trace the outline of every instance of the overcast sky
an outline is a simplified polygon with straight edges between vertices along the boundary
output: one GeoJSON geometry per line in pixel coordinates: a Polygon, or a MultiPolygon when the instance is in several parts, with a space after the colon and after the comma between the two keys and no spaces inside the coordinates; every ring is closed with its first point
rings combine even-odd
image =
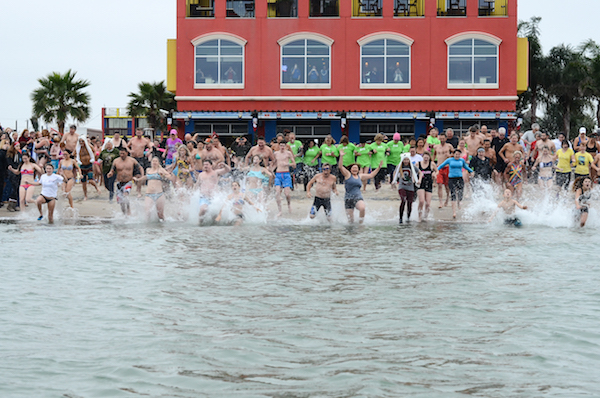
{"type": "MultiPolygon", "coordinates": [[[[54,71],[63,73],[70,69],[77,72],[77,78],[89,80],[91,84],[88,89],[91,96],[91,117],[84,126],[101,129],[101,107],[125,107],[128,101],[128,94],[137,90],[137,84],[142,81],[158,82],[166,79],[166,39],[176,38],[176,0],[0,0],[0,108],[0,125],[14,128],[17,121],[19,131],[26,127],[26,120],[32,116],[30,94],[38,85],[37,79],[54,71]]],[[[600,34],[596,33],[597,18],[600,14],[600,0],[519,0],[519,19],[528,20],[533,16],[542,16],[541,37],[544,52],[561,43],[576,45],[590,38],[600,42],[600,34]]]]}

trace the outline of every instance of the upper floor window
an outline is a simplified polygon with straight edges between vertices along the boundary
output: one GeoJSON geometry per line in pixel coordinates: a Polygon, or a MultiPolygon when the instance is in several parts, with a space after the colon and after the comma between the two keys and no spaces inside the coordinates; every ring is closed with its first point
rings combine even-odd
{"type": "Polygon", "coordinates": [[[507,16],[507,0],[479,0],[479,16],[507,16]]]}
{"type": "Polygon", "coordinates": [[[243,18],[253,18],[255,15],[255,0],[227,0],[226,5],[226,16],[236,18],[240,17],[243,18]]]}
{"type": "Polygon", "coordinates": [[[268,6],[268,17],[272,18],[293,17],[298,17],[297,11],[298,7],[298,0],[267,0],[268,6]]]}
{"type": "Polygon", "coordinates": [[[448,88],[498,88],[499,49],[500,39],[488,35],[470,34],[456,36],[446,41],[448,45],[448,88]]]}
{"type": "Polygon", "coordinates": [[[382,0],[352,0],[353,16],[356,17],[382,16],[382,0]]]}
{"type": "Polygon", "coordinates": [[[466,16],[466,4],[467,0],[437,0],[437,16],[466,16]]]}
{"type": "Polygon", "coordinates": [[[339,17],[339,0],[310,0],[310,17],[339,17]]]}
{"type": "Polygon", "coordinates": [[[331,82],[330,73],[331,65],[331,46],[333,40],[315,35],[306,35],[306,38],[297,38],[305,35],[292,35],[279,41],[281,48],[281,88],[331,88],[331,82]]]}
{"type": "Polygon", "coordinates": [[[195,49],[195,88],[243,88],[244,84],[244,49],[245,41],[234,37],[221,37],[218,35],[214,35],[207,37],[198,39],[193,42],[195,49]]]}
{"type": "Polygon", "coordinates": [[[394,9],[394,16],[401,17],[420,16],[424,16],[424,0],[395,0],[394,9]]]}
{"type": "Polygon", "coordinates": [[[396,34],[377,34],[358,41],[361,48],[361,88],[410,88],[410,49],[412,44],[412,40],[396,34]]]}
{"type": "Polygon", "coordinates": [[[187,17],[214,17],[214,0],[186,0],[187,8],[187,17]]]}

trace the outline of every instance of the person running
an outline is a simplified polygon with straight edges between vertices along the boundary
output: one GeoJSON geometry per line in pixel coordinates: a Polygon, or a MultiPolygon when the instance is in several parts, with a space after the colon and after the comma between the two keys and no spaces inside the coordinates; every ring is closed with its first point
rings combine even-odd
{"type": "Polygon", "coordinates": [[[589,213],[589,202],[591,198],[592,182],[591,178],[587,176],[576,178],[574,185],[575,197],[575,201],[576,207],[579,212],[580,222],[580,227],[584,227],[588,217],[589,213]]]}
{"type": "MultiPolygon", "coordinates": [[[[166,149],[163,153],[163,158],[164,156],[166,166],[170,165],[174,162],[173,157],[177,151],[179,145],[183,144],[183,141],[178,137],[176,129],[170,129],[170,137],[166,141],[166,149]]],[[[119,147],[116,145],[115,143],[115,147],[119,147]]]]}
{"type": "Polygon", "coordinates": [[[537,157],[536,161],[532,167],[532,170],[539,169],[538,176],[538,184],[543,188],[550,189],[553,185],[553,174],[554,162],[555,158],[551,155],[550,150],[545,144],[540,147],[539,148],[536,144],[536,148],[539,152],[541,149],[541,155],[537,157]]]}
{"type": "Polygon", "coordinates": [[[71,158],[71,152],[66,150],[63,153],[63,158],[59,161],[58,172],[63,178],[63,187],[64,195],[68,198],[69,205],[72,209],[74,207],[73,202],[72,190],[74,186],[76,177],[78,173],[80,173],[79,167],[76,161],[71,158]]]}
{"type": "Polygon", "coordinates": [[[133,186],[133,176],[143,176],[144,172],[134,158],[129,156],[128,148],[121,147],[119,151],[119,157],[113,161],[112,167],[107,176],[109,178],[116,174],[117,188],[116,197],[117,195],[117,204],[118,202],[124,215],[131,215],[131,211],[129,198],[129,194],[133,186]]]}
{"type": "Polygon", "coordinates": [[[419,185],[421,181],[421,173],[411,162],[409,155],[403,155],[400,163],[392,179],[394,183],[398,182],[398,191],[401,201],[399,208],[399,223],[403,224],[403,218],[405,207],[407,211],[407,222],[409,222],[412,211],[412,204],[414,200],[415,185],[419,185]]]}
{"type": "MultiPolygon", "coordinates": [[[[350,165],[356,163],[354,154],[356,146],[352,143],[350,143],[347,136],[343,136],[340,140],[340,145],[339,143],[337,147],[338,153],[342,150],[345,154],[343,158],[343,163],[345,167],[349,167],[350,165]]],[[[340,184],[343,183],[343,177],[340,172],[337,177],[340,184]]]]}
{"type": "Polygon", "coordinates": [[[22,157],[22,162],[18,168],[16,169],[9,165],[8,170],[18,176],[20,175],[19,195],[20,209],[24,210],[28,203],[34,203],[33,197],[34,191],[34,186],[39,184],[34,184],[35,174],[42,174],[43,172],[41,168],[37,164],[33,163],[30,154],[27,152],[23,152],[22,157]]]}
{"type": "Polygon", "coordinates": [[[192,163],[189,150],[185,145],[180,145],[177,150],[175,155],[172,158],[173,162],[169,168],[177,178],[175,181],[177,186],[181,188],[192,188],[194,183],[192,173],[192,163]]]}
{"type": "MultiPolygon", "coordinates": [[[[149,163],[146,151],[150,148],[151,142],[148,138],[144,136],[143,128],[139,127],[135,131],[135,136],[128,142],[127,147],[130,152],[130,156],[132,156],[145,171],[149,167],[149,163]]],[[[136,183],[137,195],[141,198],[141,190],[142,186],[141,183],[136,183]]]]}
{"type": "Polygon", "coordinates": [[[340,156],[338,149],[335,145],[335,141],[331,135],[325,137],[323,144],[320,146],[321,160],[321,165],[329,164],[331,167],[331,173],[337,177],[338,173],[337,166],[337,157],[340,156]]]}
{"type": "Polygon", "coordinates": [[[456,217],[457,208],[460,209],[460,203],[463,199],[464,183],[462,170],[464,169],[472,174],[473,170],[468,165],[465,159],[461,158],[462,154],[461,150],[457,148],[453,152],[453,157],[446,159],[443,163],[438,166],[438,171],[447,166],[449,167],[449,186],[454,220],[456,217]]]}
{"type": "MultiPolygon", "coordinates": [[[[436,177],[436,181],[438,188],[439,209],[440,208],[447,206],[449,201],[450,193],[448,176],[449,170],[447,167],[439,170],[436,177]],[[444,188],[446,192],[446,198],[443,202],[443,192],[444,188]]],[[[443,132],[439,136],[440,144],[433,146],[435,163],[439,165],[449,158],[454,150],[454,146],[446,142],[447,136],[443,132]]]]}
{"type": "Polygon", "coordinates": [[[54,220],[53,218],[58,192],[58,188],[64,181],[63,177],[57,174],[54,174],[54,166],[50,163],[46,163],[45,168],[45,173],[40,178],[39,182],[33,182],[33,185],[41,185],[42,187],[41,193],[36,200],[37,207],[40,215],[38,218],[38,222],[43,219],[42,205],[47,203],[48,209],[48,216],[49,224],[53,224],[54,220]]]}
{"type": "MultiPolygon", "coordinates": [[[[387,165],[388,173],[390,176],[390,184],[392,189],[396,188],[392,180],[395,173],[395,169],[400,163],[402,154],[405,153],[404,144],[402,143],[400,134],[396,132],[393,136],[393,140],[387,144],[389,152],[389,156],[387,158],[387,165]]],[[[428,136],[428,143],[430,138],[432,138],[428,136]]],[[[435,140],[439,141],[436,137],[435,140]]],[[[433,129],[431,132],[433,133],[433,129]]],[[[437,138],[437,132],[436,135],[437,138]]]]}
{"type": "Polygon", "coordinates": [[[76,132],[77,128],[74,124],[69,127],[69,132],[64,134],[61,140],[61,143],[64,143],[65,149],[71,152],[71,153],[75,153],[77,147],[79,136],[76,132]]]}
{"type": "Polygon", "coordinates": [[[498,211],[502,210],[506,216],[504,220],[504,224],[517,226],[521,226],[522,224],[519,218],[514,215],[515,211],[515,206],[525,210],[527,209],[527,206],[522,205],[517,201],[512,198],[512,192],[509,188],[504,190],[503,200],[498,204],[498,208],[493,214],[489,221],[492,222],[497,215],[498,211]]]}
{"type": "Polygon", "coordinates": [[[427,151],[423,156],[423,160],[416,165],[421,173],[421,181],[417,189],[417,195],[419,200],[418,211],[419,221],[427,219],[431,206],[433,183],[437,173],[437,165],[431,160],[431,156],[427,151]]]}
{"type": "Polygon", "coordinates": [[[148,220],[150,219],[152,207],[156,206],[157,215],[160,222],[165,220],[164,214],[165,198],[163,190],[163,180],[175,180],[174,176],[163,168],[161,166],[159,157],[153,157],[150,163],[150,167],[146,169],[145,175],[140,177],[134,177],[133,180],[137,183],[141,184],[147,181],[145,204],[145,208],[148,220]]]}
{"type": "Polygon", "coordinates": [[[374,182],[375,188],[377,192],[380,189],[382,181],[383,183],[387,174],[387,156],[389,155],[390,151],[386,144],[382,143],[385,137],[382,133],[377,133],[374,139],[374,142],[370,145],[371,161],[371,169],[378,168],[378,165],[380,165],[378,174],[375,175],[374,182]]]}
{"type": "Polygon", "coordinates": [[[257,145],[252,147],[248,152],[245,159],[246,163],[250,159],[255,155],[259,155],[267,168],[271,167],[271,164],[274,160],[274,155],[273,151],[270,147],[266,145],[266,142],[264,138],[261,137],[257,139],[257,145]]]}
{"type": "Polygon", "coordinates": [[[594,159],[590,153],[586,151],[584,143],[578,147],[578,151],[575,155],[575,168],[574,172],[575,178],[590,176],[590,166],[594,163],[594,159]]]}
{"type": "Polygon", "coordinates": [[[585,150],[585,147],[587,144],[588,139],[586,135],[587,131],[585,127],[581,127],[579,130],[579,136],[575,138],[572,142],[572,146],[574,150],[575,151],[579,152],[581,148],[582,149],[585,150]]]}
{"type": "Polygon", "coordinates": [[[226,204],[230,203],[232,207],[232,211],[235,218],[233,222],[234,226],[238,226],[242,224],[245,217],[243,212],[243,208],[246,203],[254,207],[256,211],[261,212],[261,209],[257,206],[249,199],[245,193],[241,192],[239,182],[235,181],[231,182],[232,193],[227,196],[227,202],[221,209],[215,220],[216,222],[220,222],[222,219],[222,214],[226,204]]]}
{"type": "MultiPolygon", "coordinates": [[[[355,150],[356,161],[359,167],[359,172],[365,174],[369,172],[371,161],[370,149],[370,145],[363,142],[358,144],[355,150]]],[[[363,189],[362,187],[363,192],[366,192],[367,180],[363,180],[363,189]]]]}
{"type": "Polygon", "coordinates": [[[83,136],[79,140],[77,147],[77,158],[80,164],[81,178],[82,187],[84,195],[84,200],[88,200],[87,189],[87,182],[89,181],[95,188],[98,195],[100,190],[94,179],[93,171],[94,153],[89,144],[87,140],[83,136]]]}
{"type": "Polygon", "coordinates": [[[522,159],[523,155],[521,151],[518,150],[512,153],[513,161],[509,162],[505,170],[504,179],[506,182],[506,187],[512,191],[510,192],[516,192],[517,201],[521,198],[522,190],[522,186],[527,176],[525,167],[524,167],[522,159]]]}
{"type": "Polygon", "coordinates": [[[575,155],[573,149],[570,148],[570,143],[567,139],[561,142],[561,149],[557,150],[556,155],[558,162],[556,168],[556,184],[559,188],[568,189],[571,179],[572,168],[575,164],[575,155]]]}
{"type": "Polygon", "coordinates": [[[475,186],[482,182],[487,183],[491,181],[493,169],[493,166],[489,158],[485,156],[486,151],[484,147],[477,148],[477,153],[475,157],[473,157],[469,163],[470,168],[474,169],[474,178],[471,182],[475,190],[475,186]]]}
{"type": "Polygon", "coordinates": [[[283,189],[286,199],[289,213],[292,214],[291,201],[291,196],[292,180],[290,172],[290,162],[293,169],[296,165],[293,153],[285,143],[280,143],[278,152],[275,152],[275,179],[276,199],[278,210],[278,217],[282,216],[281,197],[281,192],[283,189]]]}
{"type": "Polygon", "coordinates": [[[366,210],[364,200],[361,193],[362,181],[375,177],[380,170],[383,163],[383,159],[377,168],[370,173],[359,173],[359,168],[358,164],[351,165],[349,170],[343,166],[342,156],[344,155],[342,151],[338,163],[339,169],[344,176],[345,180],[345,207],[348,219],[350,223],[354,223],[354,211],[355,209],[359,211],[359,224],[363,223],[366,210]]]}
{"type": "Polygon", "coordinates": [[[310,217],[311,219],[315,218],[317,213],[322,206],[328,221],[331,221],[331,193],[338,194],[335,176],[331,174],[331,169],[330,165],[326,164],[322,168],[322,172],[314,176],[309,182],[307,186],[307,198],[312,198],[310,190],[314,183],[316,183],[315,197],[310,212],[310,217]]]}
{"type": "Polygon", "coordinates": [[[318,173],[318,162],[320,155],[320,148],[315,144],[314,140],[309,140],[307,143],[307,147],[304,153],[304,170],[303,172],[304,176],[303,180],[305,192],[307,190],[307,186],[309,181],[318,173]]]}
{"type": "Polygon", "coordinates": [[[198,177],[196,184],[197,187],[199,187],[200,195],[199,201],[200,207],[199,215],[201,224],[204,220],[206,214],[211,203],[221,176],[229,172],[232,169],[227,164],[223,163],[218,164],[216,170],[213,166],[213,162],[209,159],[203,160],[203,172],[198,177]]]}
{"type": "Polygon", "coordinates": [[[105,147],[101,152],[99,156],[102,166],[102,171],[104,184],[109,193],[109,202],[113,203],[114,193],[115,177],[108,178],[107,175],[110,171],[114,160],[119,157],[119,151],[116,147],[115,149],[111,140],[106,142],[105,147]]]}
{"type": "Polygon", "coordinates": [[[261,157],[255,154],[252,158],[252,164],[247,168],[246,183],[245,188],[252,194],[254,198],[262,202],[265,198],[264,191],[264,187],[267,186],[270,179],[273,175],[267,168],[263,167],[261,157]]]}

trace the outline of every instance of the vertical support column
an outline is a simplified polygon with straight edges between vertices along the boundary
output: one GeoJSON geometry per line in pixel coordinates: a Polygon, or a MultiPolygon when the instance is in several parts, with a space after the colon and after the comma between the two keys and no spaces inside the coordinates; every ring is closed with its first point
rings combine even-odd
{"type": "Polygon", "coordinates": [[[297,0],[297,4],[298,8],[297,12],[298,18],[302,19],[303,18],[307,18],[309,17],[310,9],[309,0],[297,0]]]}

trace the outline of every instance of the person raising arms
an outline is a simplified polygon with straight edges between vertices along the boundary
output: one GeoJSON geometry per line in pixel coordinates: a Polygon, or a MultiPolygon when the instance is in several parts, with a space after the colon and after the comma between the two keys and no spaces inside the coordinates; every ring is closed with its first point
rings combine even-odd
{"type": "Polygon", "coordinates": [[[366,210],[364,200],[361,193],[362,181],[375,177],[380,170],[384,160],[381,160],[378,167],[370,173],[359,173],[359,166],[356,164],[351,165],[349,170],[343,166],[343,152],[342,150],[338,163],[339,169],[345,179],[345,207],[348,219],[350,223],[354,223],[354,211],[355,209],[359,211],[359,223],[363,223],[366,210]]]}

